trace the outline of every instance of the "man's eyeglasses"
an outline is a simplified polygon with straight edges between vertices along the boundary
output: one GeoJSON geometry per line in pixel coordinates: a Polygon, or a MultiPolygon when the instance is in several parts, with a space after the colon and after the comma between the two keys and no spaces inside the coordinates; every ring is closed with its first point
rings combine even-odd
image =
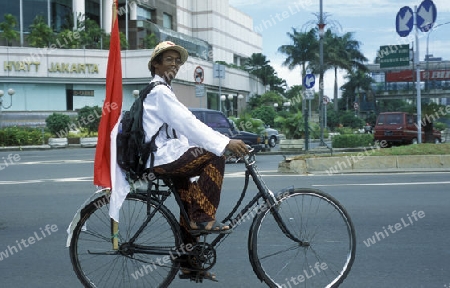
{"type": "Polygon", "coordinates": [[[182,62],[180,58],[167,57],[163,59],[165,60],[164,61],[169,64],[175,63],[177,65],[182,65],[182,62]]]}

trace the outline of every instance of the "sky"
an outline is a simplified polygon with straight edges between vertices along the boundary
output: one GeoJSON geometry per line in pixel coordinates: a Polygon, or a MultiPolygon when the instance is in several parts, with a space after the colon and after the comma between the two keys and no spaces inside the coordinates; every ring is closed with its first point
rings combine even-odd
{"type": "MultiPolygon", "coordinates": [[[[323,12],[327,17],[325,23],[334,23],[335,33],[339,35],[349,32],[353,32],[353,38],[360,42],[360,49],[369,61],[367,63],[373,63],[380,46],[389,45],[408,44],[415,49],[415,35],[413,30],[408,37],[401,37],[397,34],[395,25],[397,14],[402,7],[408,6],[413,10],[421,4],[422,0],[399,1],[395,0],[322,0],[323,12]]],[[[281,45],[292,44],[287,34],[294,28],[298,31],[307,31],[314,27],[314,22],[317,23],[317,17],[313,14],[319,14],[320,6],[320,0],[229,0],[229,4],[253,18],[254,30],[262,34],[263,48],[262,52],[270,62],[269,64],[277,71],[279,77],[286,80],[289,86],[296,85],[301,85],[301,77],[300,68],[290,70],[281,65],[286,56],[277,51],[281,45]]],[[[419,32],[419,56],[422,61],[425,57],[427,38],[429,38],[429,53],[436,57],[441,57],[445,60],[450,60],[450,0],[434,0],[437,12],[435,27],[432,32],[419,32]],[[439,23],[443,26],[436,27],[439,23]]],[[[329,70],[324,77],[324,94],[332,98],[334,81],[333,73],[329,70]]],[[[345,83],[344,72],[340,71],[338,79],[339,87],[345,83]]]]}

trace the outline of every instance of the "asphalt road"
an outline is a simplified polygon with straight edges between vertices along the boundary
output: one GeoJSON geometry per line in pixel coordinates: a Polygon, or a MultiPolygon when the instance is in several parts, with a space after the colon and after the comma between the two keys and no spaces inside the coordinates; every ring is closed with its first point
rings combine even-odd
{"type": "MultiPolygon", "coordinates": [[[[353,220],[357,233],[357,257],[349,276],[341,287],[425,287],[450,287],[450,173],[419,173],[310,176],[277,173],[277,163],[283,159],[280,155],[258,156],[258,166],[267,184],[275,191],[291,185],[321,189],[337,198],[346,208],[353,220]],[[373,237],[399,222],[402,229],[379,240],[373,237]],[[412,218],[412,225],[406,225],[415,210],[423,217],[412,218]],[[376,240],[368,245],[368,237],[376,240]]],[[[82,287],[72,270],[68,250],[65,246],[67,227],[79,206],[93,193],[92,176],[94,149],[63,149],[59,150],[0,152],[0,287],[82,287]]],[[[171,287],[254,287],[267,287],[258,281],[252,270],[247,253],[247,240],[249,223],[245,223],[227,238],[218,249],[218,261],[213,271],[217,273],[220,282],[191,283],[186,280],[175,279],[171,287]]],[[[218,213],[219,218],[226,214],[238,197],[243,183],[243,164],[227,164],[222,200],[218,213]]],[[[250,186],[248,199],[256,187],[250,186]]]]}

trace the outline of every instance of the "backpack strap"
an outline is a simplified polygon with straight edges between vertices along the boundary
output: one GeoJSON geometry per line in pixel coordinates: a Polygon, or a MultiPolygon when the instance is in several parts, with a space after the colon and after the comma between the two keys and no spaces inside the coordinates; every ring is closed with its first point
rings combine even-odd
{"type": "Polygon", "coordinates": [[[139,98],[141,99],[142,103],[153,88],[159,85],[164,85],[170,89],[171,89],[169,85],[167,83],[160,81],[156,81],[154,82],[150,82],[144,89],[140,91],[139,98]]]}
{"type": "MultiPolygon", "coordinates": [[[[142,159],[144,166],[150,156],[150,165],[149,169],[152,169],[154,165],[154,152],[156,152],[158,147],[156,146],[155,141],[156,137],[157,137],[164,126],[168,126],[163,124],[156,133],[152,136],[150,141],[146,143],[143,143],[141,156],[142,154],[142,159]]],[[[143,102],[147,96],[153,88],[159,85],[164,85],[170,89],[171,89],[169,85],[164,82],[160,81],[156,81],[150,83],[147,87],[141,90],[139,97],[142,103],[142,111],[143,109],[143,102]]],[[[143,131],[143,113],[141,113],[141,118],[139,124],[140,131],[143,131]]],[[[144,138],[145,140],[145,135],[144,138]]]]}

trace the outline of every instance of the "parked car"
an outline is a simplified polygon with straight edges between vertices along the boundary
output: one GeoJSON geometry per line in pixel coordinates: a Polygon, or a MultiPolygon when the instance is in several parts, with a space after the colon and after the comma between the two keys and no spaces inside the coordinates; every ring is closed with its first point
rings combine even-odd
{"type": "MultiPolygon", "coordinates": [[[[417,144],[418,140],[417,115],[404,112],[383,112],[378,115],[374,131],[374,141],[386,141],[388,145],[401,144],[417,144]]],[[[431,127],[433,123],[428,123],[425,127],[422,123],[421,134],[422,143],[431,142],[436,144],[441,142],[441,132],[431,127]]]]}
{"type": "Polygon", "coordinates": [[[234,124],[234,122],[226,117],[222,112],[215,110],[208,109],[202,108],[190,108],[189,110],[201,121],[213,129],[227,136],[232,139],[239,139],[248,145],[255,149],[256,152],[260,151],[263,145],[262,138],[257,134],[245,131],[239,131],[234,124]]]}
{"type": "Polygon", "coordinates": [[[268,143],[271,148],[274,148],[279,141],[279,134],[278,130],[268,127],[265,130],[265,135],[268,139],[268,143]]]}

